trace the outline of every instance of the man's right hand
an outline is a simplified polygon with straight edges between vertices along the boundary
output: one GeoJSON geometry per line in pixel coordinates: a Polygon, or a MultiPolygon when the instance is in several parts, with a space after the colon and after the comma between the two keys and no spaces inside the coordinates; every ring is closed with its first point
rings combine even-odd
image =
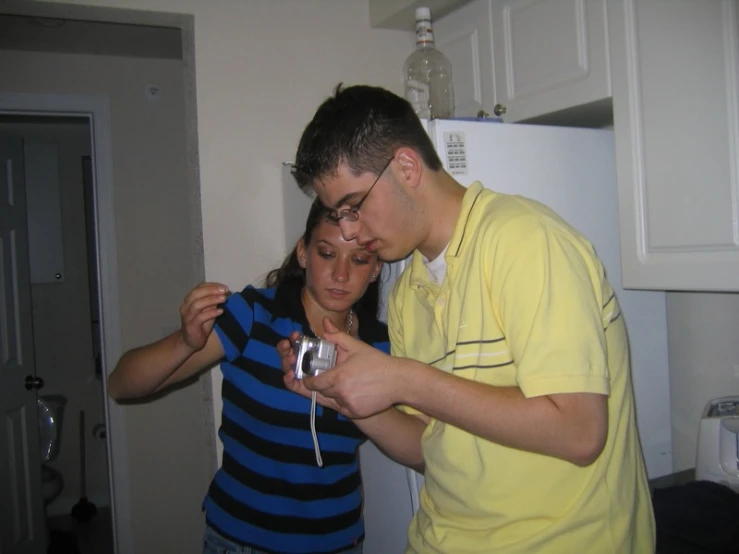
{"type": "MultiPolygon", "coordinates": [[[[287,389],[306,398],[311,398],[312,392],[306,388],[303,381],[296,378],[294,370],[296,361],[293,345],[300,336],[299,332],[295,331],[286,339],[282,340],[277,343],[277,351],[281,359],[281,365],[283,373],[283,380],[287,389]]],[[[318,392],[316,399],[317,403],[324,407],[338,411],[340,406],[333,400],[325,397],[318,392]]]]}

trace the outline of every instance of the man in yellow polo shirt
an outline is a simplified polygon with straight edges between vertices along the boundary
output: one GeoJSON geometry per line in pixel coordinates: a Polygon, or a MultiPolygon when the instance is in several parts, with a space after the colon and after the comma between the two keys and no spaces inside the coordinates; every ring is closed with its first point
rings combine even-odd
{"type": "MultiPolygon", "coordinates": [[[[637,554],[654,552],[655,531],[647,480],[636,427],[626,331],[617,300],[590,243],[547,207],[530,200],[496,193],[476,183],[466,190],[445,171],[425,131],[407,101],[383,89],[361,86],[338,89],[320,107],[302,135],[296,158],[298,183],[315,189],[347,240],[356,240],[388,261],[414,256],[393,290],[388,310],[392,358],[336,331],[325,336],[339,345],[339,364],[332,370],[298,384],[289,373],[284,382],[295,391],[318,390],[320,402],[362,422],[369,437],[394,459],[425,472],[420,509],[409,529],[408,553],[479,554],[637,554]]],[[[287,340],[280,347],[284,359],[289,358],[287,340]]]]}

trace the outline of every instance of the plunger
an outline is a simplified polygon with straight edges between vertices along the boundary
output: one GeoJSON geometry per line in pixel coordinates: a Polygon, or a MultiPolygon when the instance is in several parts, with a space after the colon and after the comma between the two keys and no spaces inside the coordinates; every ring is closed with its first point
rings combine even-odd
{"type": "Polygon", "coordinates": [[[81,522],[86,522],[93,518],[97,512],[96,506],[87,499],[86,492],[85,445],[85,412],[81,409],[79,420],[80,448],[80,470],[81,496],[79,501],[72,507],[71,516],[81,522]]]}

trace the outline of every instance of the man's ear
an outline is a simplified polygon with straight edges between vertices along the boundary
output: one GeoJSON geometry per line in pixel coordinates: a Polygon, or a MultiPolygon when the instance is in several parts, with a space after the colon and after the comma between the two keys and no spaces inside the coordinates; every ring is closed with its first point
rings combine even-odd
{"type": "Polygon", "coordinates": [[[417,187],[424,169],[423,161],[419,153],[413,149],[408,147],[402,147],[396,151],[396,159],[401,169],[401,175],[406,184],[411,187],[417,187]]]}

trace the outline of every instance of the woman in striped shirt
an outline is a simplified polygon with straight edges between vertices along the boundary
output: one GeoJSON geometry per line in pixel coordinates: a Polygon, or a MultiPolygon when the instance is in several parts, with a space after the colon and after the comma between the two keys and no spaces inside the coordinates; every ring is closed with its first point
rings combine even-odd
{"type": "Polygon", "coordinates": [[[108,391],[115,399],[144,397],[220,363],[223,374],[223,414],[219,436],[223,444],[223,462],[211,484],[203,505],[207,520],[203,554],[318,553],[360,553],[364,534],[358,448],[367,437],[352,422],[333,410],[310,404],[311,400],[286,389],[276,344],[296,331],[307,336],[321,335],[325,318],[335,326],[388,353],[389,346],[386,326],[377,319],[379,296],[377,280],[382,262],[355,242],[343,240],[339,227],[327,220],[324,208],[317,201],[311,208],[304,235],[280,268],[269,273],[263,288],[248,287],[232,295],[223,284],[203,283],[188,294],[181,308],[182,328],[163,340],[126,352],[109,378],[108,391]]]}

